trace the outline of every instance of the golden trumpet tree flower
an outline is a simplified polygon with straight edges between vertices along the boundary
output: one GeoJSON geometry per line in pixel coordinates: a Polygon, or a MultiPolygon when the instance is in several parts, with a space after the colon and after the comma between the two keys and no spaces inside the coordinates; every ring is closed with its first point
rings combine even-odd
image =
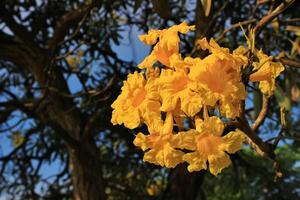
{"type": "Polygon", "coordinates": [[[237,116],[239,112],[237,102],[246,98],[246,91],[240,77],[241,77],[239,70],[237,72],[238,67],[234,65],[239,62],[235,62],[232,58],[228,59],[224,57],[223,59],[217,55],[211,54],[196,64],[196,66],[192,67],[190,72],[189,77],[193,82],[191,89],[196,92],[202,97],[204,105],[212,106],[216,106],[217,102],[221,103],[220,104],[220,111],[227,117],[233,118],[237,116]]]}
{"type": "Polygon", "coordinates": [[[182,151],[174,149],[179,147],[178,145],[178,141],[173,133],[173,118],[172,113],[168,112],[164,123],[162,126],[158,126],[156,130],[150,131],[150,135],[145,135],[139,132],[134,141],[134,144],[139,147],[145,152],[143,160],[157,165],[164,166],[171,168],[175,167],[178,163],[182,162],[182,157],[184,154],[182,151]]]}
{"type": "Polygon", "coordinates": [[[193,30],[195,26],[188,26],[186,22],[182,22],[181,24],[173,26],[168,29],[158,30],[151,30],[147,33],[149,34],[139,36],[139,39],[144,43],[148,45],[153,45],[155,44],[154,48],[151,54],[144,59],[139,65],[140,68],[151,68],[156,61],[160,61],[159,62],[167,67],[171,67],[170,64],[170,57],[175,54],[179,54],[179,43],[180,39],[179,38],[178,33],[186,34],[189,30],[193,30]]]}
{"type": "Polygon", "coordinates": [[[195,121],[196,125],[196,129],[191,129],[186,132],[180,132],[177,137],[180,137],[181,145],[183,148],[193,151],[184,155],[182,159],[189,163],[188,169],[190,172],[194,171],[198,171],[203,169],[207,169],[207,160],[209,164],[209,169],[212,174],[216,175],[221,172],[224,168],[229,166],[231,162],[229,157],[227,153],[234,153],[241,149],[245,136],[240,130],[233,131],[224,136],[222,134],[224,129],[224,125],[222,121],[217,117],[213,116],[214,117],[209,117],[203,120],[198,118],[197,117],[195,121]]]}
{"type": "Polygon", "coordinates": [[[132,129],[138,127],[140,123],[144,121],[149,125],[159,123],[160,119],[160,104],[158,100],[158,94],[155,82],[152,78],[146,81],[142,73],[135,72],[134,74],[129,74],[127,79],[124,83],[121,93],[111,107],[114,109],[112,115],[111,121],[114,125],[119,124],[124,124],[128,128],[132,129]]]}
{"type": "Polygon", "coordinates": [[[272,61],[272,57],[268,56],[265,54],[260,50],[261,51],[257,51],[257,56],[259,60],[259,62],[255,62],[253,63],[254,69],[252,70],[257,71],[250,75],[250,81],[255,82],[259,82],[259,87],[262,93],[268,95],[268,96],[272,95],[272,94],[275,89],[275,81],[276,77],[278,77],[283,70],[284,72],[284,66],[279,62],[274,62],[272,61]]]}
{"type": "Polygon", "coordinates": [[[180,106],[181,110],[189,116],[192,116],[199,112],[202,106],[202,101],[201,97],[191,90],[190,87],[191,82],[186,72],[182,70],[176,72],[168,69],[166,70],[162,70],[161,75],[159,78],[160,91],[160,95],[162,100],[162,104],[161,109],[162,111],[166,112],[174,110],[180,100],[180,106]]]}
{"type": "Polygon", "coordinates": [[[138,133],[134,140],[134,144],[145,152],[143,160],[154,164],[171,168],[184,161],[189,164],[188,171],[198,171],[206,168],[214,175],[219,174],[222,170],[230,165],[231,161],[228,154],[232,154],[241,149],[246,136],[243,132],[237,129],[228,133],[224,132],[224,124],[222,120],[232,120],[241,114],[243,102],[246,98],[246,84],[248,76],[250,81],[260,82],[259,87],[264,94],[271,95],[275,85],[275,79],[283,70],[283,66],[279,63],[273,62],[272,58],[259,51],[241,46],[232,52],[227,48],[222,47],[212,39],[208,42],[206,38],[196,41],[198,50],[208,50],[209,54],[205,57],[195,58],[189,56],[183,57],[179,51],[179,44],[180,40],[178,33],[186,34],[189,30],[193,30],[195,26],[189,26],[184,22],[166,29],[160,30],[151,30],[146,34],[140,36],[140,40],[148,45],[154,45],[153,51],[142,62],[139,66],[144,71],[140,73],[129,74],[122,88],[122,92],[112,105],[113,111],[111,120],[113,124],[122,124],[131,129],[138,127],[142,123],[146,123],[150,134],[138,133]],[[258,62],[249,62],[249,52],[258,58],[258,62]],[[155,67],[157,61],[161,64],[155,67]],[[209,107],[210,113],[206,112],[209,107]]]}

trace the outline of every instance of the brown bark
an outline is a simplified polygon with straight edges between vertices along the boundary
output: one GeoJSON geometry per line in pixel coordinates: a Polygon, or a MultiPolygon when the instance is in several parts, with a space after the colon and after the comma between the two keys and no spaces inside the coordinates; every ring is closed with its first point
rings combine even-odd
{"type": "Polygon", "coordinates": [[[168,185],[162,198],[163,200],[166,199],[183,200],[181,199],[188,200],[193,200],[197,199],[201,200],[205,200],[206,198],[205,194],[202,188],[202,184],[204,180],[205,172],[206,171],[194,172],[191,173],[187,171],[187,164],[180,164],[170,172],[168,183],[168,185]]]}
{"type": "Polygon", "coordinates": [[[104,191],[104,186],[102,178],[101,165],[100,163],[98,150],[96,145],[94,141],[90,141],[82,143],[76,148],[69,147],[68,149],[70,156],[70,165],[72,172],[72,178],[74,189],[74,199],[79,200],[102,200],[106,198],[104,191]]]}

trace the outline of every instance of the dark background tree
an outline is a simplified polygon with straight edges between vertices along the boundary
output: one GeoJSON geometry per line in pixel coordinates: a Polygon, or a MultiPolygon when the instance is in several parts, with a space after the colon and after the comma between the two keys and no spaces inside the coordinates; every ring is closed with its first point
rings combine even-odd
{"type": "Polygon", "coordinates": [[[0,137],[1,148],[5,148],[7,144],[3,138],[10,138],[11,142],[8,153],[0,153],[0,195],[7,199],[78,199],[82,200],[105,199],[280,199],[300,199],[300,148],[300,113],[299,109],[300,93],[299,68],[300,36],[299,1],[243,0],[210,1],[182,0],[171,1],[145,0],[128,1],[90,0],[0,0],[0,137]],[[271,55],[275,56],[281,53],[283,57],[277,58],[286,65],[286,71],[278,80],[280,90],[268,101],[267,108],[262,102],[262,98],[255,88],[249,91],[250,97],[247,101],[247,118],[251,123],[258,116],[261,107],[266,108],[264,123],[256,132],[265,143],[273,146],[280,142],[275,151],[276,161],[258,156],[248,145],[240,152],[232,157],[233,165],[217,177],[201,172],[188,174],[183,163],[174,169],[165,169],[142,162],[142,152],[132,145],[133,135],[146,127],[131,131],[121,126],[114,126],[110,123],[111,113],[110,105],[116,99],[123,81],[129,73],[136,69],[136,60],[123,59],[119,56],[117,47],[122,45],[127,33],[135,29],[145,33],[149,28],[164,28],[185,21],[196,26],[196,33],[183,38],[182,53],[187,54],[193,52],[193,56],[202,56],[194,47],[194,41],[204,36],[217,38],[219,43],[232,49],[246,42],[238,22],[247,30],[248,24],[257,29],[256,46],[271,55]],[[42,170],[45,165],[56,168],[60,167],[52,177],[45,177],[42,170]],[[283,129],[280,121],[286,112],[287,124],[283,129]],[[211,9],[200,2],[212,2],[211,9]],[[68,81],[73,77],[76,81],[76,90],[74,93],[74,82],[68,81]]]}

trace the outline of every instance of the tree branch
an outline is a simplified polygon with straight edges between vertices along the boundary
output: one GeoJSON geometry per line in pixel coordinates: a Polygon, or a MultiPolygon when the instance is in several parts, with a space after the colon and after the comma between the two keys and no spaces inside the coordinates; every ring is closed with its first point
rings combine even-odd
{"type": "Polygon", "coordinates": [[[263,17],[257,24],[254,28],[254,30],[253,28],[254,34],[258,34],[261,29],[262,28],[267,24],[269,23],[280,14],[284,11],[296,1],[294,0],[287,0],[282,3],[275,9],[270,13],[263,17]]]}
{"type": "Polygon", "coordinates": [[[249,19],[251,20],[247,20],[233,24],[232,26],[224,30],[220,36],[216,39],[217,42],[224,38],[225,34],[230,31],[231,31],[236,28],[238,28],[242,25],[247,25],[255,22],[255,19],[249,19]]]}
{"type": "Polygon", "coordinates": [[[0,13],[1,13],[0,17],[14,34],[17,38],[18,40],[23,42],[24,43],[30,44],[31,47],[35,46],[34,42],[34,36],[23,26],[19,24],[14,20],[13,15],[13,14],[6,9],[5,6],[1,5],[0,6],[0,13]]]}
{"type": "Polygon", "coordinates": [[[264,121],[266,117],[268,109],[268,104],[269,98],[267,96],[263,95],[263,99],[262,106],[261,110],[257,118],[253,124],[252,123],[251,129],[255,132],[260,126],[264,121]]]}
{"type": "Polygon", "coordinates": [[[273,146],[265,142],[263,142],[251,128],[248,123],[246,118],[243,116],[242,116],[238,118],[237,119],[240,124],[240,128],[248,137],[248,142],[254,149],[258,154],[264,157],[268,157],[272,159],[273,161],[275,158],[274,150],[273,146]]]}
{"type": "Polygon", "coordinates": [[[48,48],[53,52],[58,44],[63,41],[65,37],[70,29],[71,28],[77,25],[92,8],[93,8],[94,4],[85,4],[79,8],[75,10],[72,10],[67,13],[60,18],[56,23],[55,32],[54,30],[53,37],[47,42],[48,44],[48,48]]]}
{"type": "Polygon", "coordinates": [[[296,60],[285,58],[280,58],[278,59],[274,58],[275,61],[277,61],[281,62],[286,65],[297,68],[300,68],[300,62],[299,62],[296,60]]]}

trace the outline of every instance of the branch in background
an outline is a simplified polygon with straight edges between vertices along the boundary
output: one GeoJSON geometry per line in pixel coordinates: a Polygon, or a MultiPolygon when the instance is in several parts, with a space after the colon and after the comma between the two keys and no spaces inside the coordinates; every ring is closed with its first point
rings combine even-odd
{"type": "Polygon", "coordinates": [[[168,19],[171,17],[171,12],[169,4],[169,1],[167,0],[151,0],[151,3],[152,1],[154,11],[163,19],[167,20],[168,19]]]}
{"type": "MultiPolygon", "coordinates": [[[[99,121],[101,121],[103,117],[103,109],[106,109],[102,107],[101,108],[91,115],[86,123],[83,131],[84,135],[83,134],[84,139],[89,139],[89,138],[94,136],[95,132],[97,133],[97,127],[99,123],[99,121]]],[[[101,90],[99,91],[95,91],[95,92],[92,97],[96,97],[97,98],[101,97],[104,93],[110,90],[114,83],[115,85],[116,81],[116,77],[114,75],[109,81],[105,87],[101,90]]]]}
{"type": "Polygon", "coordinates": [[[13,14],[8,11],[5,7],[6,6],[1,5],[0,7],[0,11],[1,15],[0,14],[0,19],[2,19],[5,24],[14,34],[17,38],[19,40],[24,43],[29,44],[31,45],[29,46],[35,46],[34,42],[34,37],[31,32],[30,32],[23,26],[17,23],[13,17],[13,14]]]}
{"type": "Polygon", "coordinates": [[[271,0],[257,0],[257,5],[262,5],[268,3],[273,1],[271,0]]]}
{"type": "Polygon", "coordinates": [[[254,34],[258,34],[261,29],[262,28],[267,24],[269,23],[280,14],[284,11],[296,1],[294,0],[288,0],[282,3],[275,9],[270,13],[263,17],[257,24],[254,28],[254,30],[253,28],[254,34]]]}
{"type": "Polygon", "coordinates": [[[67,13],[60,18],[56,23],[55,31],[54,32],[53,36],[48,42],[48,48],[52,51],[54,51],[56,46],[57,45],[64,40],[65,36],[67,35],[70,28],[74,27],[86,16],[89,11],[93,8],[94,4],[86,4],[81,7],[75,10],[72,10],[67,13]]]}
{"type": "MultiPolygon", "coordinates": [[[[252,129],[249,124],[245,116],[245,101],[241,101],[240,105],[240,112],[239,117],[236,118],[238,122],[231,125],[235,125],[235,127],[243,131],[248,137],[247,136],[247,141],[252,148],[260,155],[264,157],[268,157],[272,159],[273,160],[275,159],[275,155],[273,145],[263,141],[252,129]]],[[[229,126],[232,124],[228,124],[229,126]]]]}
{"type": "MultiPolygon", "coordinates": [[[[208,28],[207,24],[209,24],[209,20],[210,22],[212,16],[212,12],[211,11],[209,16],[204,15],[206,14],[205,13],[201,0],[198,0],[197,3],[195,13],[196,13],[195,17],[196,33],[196,40],[205,37],[209,37],[208,34],[208,28]]],[[[213,9],[212,7],[211,9],[213,9]]]]}
{"type": "Polygon", "coordinates": [[[281,21],[284,22],[288,22],[286,23],[292,22],[296,22],[300,21],[300,18],[291,18],[293,19],[288,19],[281,21]]]}
{"type": "Polygon", "coordinates": [[[275,158],[274,149],[272,145],[268,143],[262,141],[260,137],[258,137],[256,133],[252,130],[248,123],[247,119],[243,116],[242,116],[238,118],[237,119],[240,124],[240,127],[243,132],[248,136],[248,140],[247,141],[254,149],[258,154],[264,157],[268,157],[272,159],[273,161],[275,158]]]}
{"type": "Polygon", "coordinates": [[[223,39],[226,33],[233,30],[233,29],[238,28],[242,25],[247,25],[255,22],[255,19],[252,19],[248,20],[240,22],[234,24],[230,27],[224,30],[220,36],[216,39],[217,42],[223,39]]]}
{"type": "Polygon", "coordinates": [[[260,126],[264,121],[266,117],[268,109],[268,104],[269,98],[267,96],[263,95],[263,99],[262,106],[261,110],[257,118],[253,124],[252,123],[251,129],[255,132],[260,126]]]}
{"type": "Polygon", "coordinates": [[[300,68],[300,62],[299,62],[296,60],[285,58],[280,58],[278,59],[274,58],[274,61],[277,61],[281,62],[285,65],[292,66],[290,67],[300,68]]]}

